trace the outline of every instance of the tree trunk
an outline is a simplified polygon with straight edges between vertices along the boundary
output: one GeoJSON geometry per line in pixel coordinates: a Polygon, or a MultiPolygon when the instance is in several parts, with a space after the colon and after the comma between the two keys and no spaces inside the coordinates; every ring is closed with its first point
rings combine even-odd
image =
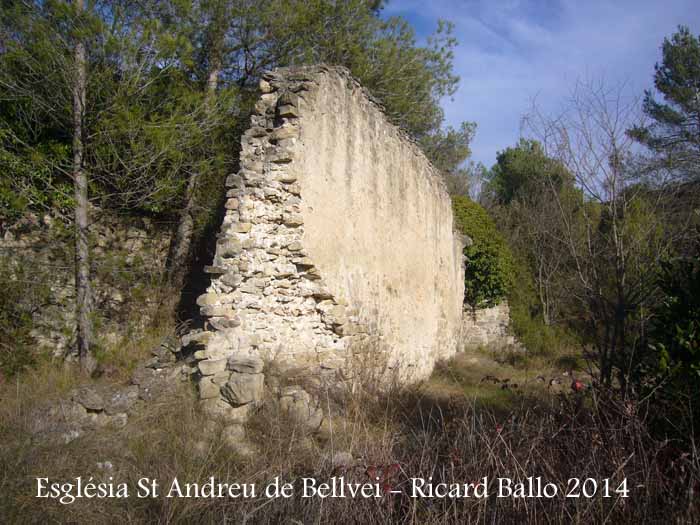
{"type": "MultiPolygon", "coordinates": [[[[94,371],[96,362],[90,350],[92,338],[92,306],[89,273],[89,253],[87,232],[88,226],[88,190],[87,175],[83,168],[84,145],[83,140],[83,124],[86,101],[86,51],[84,42],[78,39],[74,47],[75,75],[73,81],[73,148],[72,173],[74,181],[75,203],[75,267],[77,352],[81,368],[90,373],[94,371]]],[[[81,12],[84,7],[83,0],[75,0],[76,11],[81,12]]]]}
{"type": "MultiPolygon", "coordinates": [[[[196,173],[190,176],[185,192],[183,208],[180,215],[176,232],[168,254],[168,283],[177,290],[182,289],[188,267],[190,251],[194,232],[194,214],[195,194],[198,177],[196,173]]],[[[215,99],[217,86],[221,68],[221,58],[210,60],[212,65],[207,78],[205,103],[209,114],[215,99]]]]}

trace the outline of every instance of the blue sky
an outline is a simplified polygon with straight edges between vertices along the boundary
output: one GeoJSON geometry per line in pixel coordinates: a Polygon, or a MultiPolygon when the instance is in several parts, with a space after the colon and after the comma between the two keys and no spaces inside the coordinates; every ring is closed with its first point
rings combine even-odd
{"type": "Polygon", "coordinates": [[[670,36],[680,24],[687,25],[694,34],[700,34],[700,0],[442,0],[389,0],[384,12],[385,16],[400,15],[410,20],[422,40],[436,28],[438,19],[452,20],[459,44],[455,52],[455,68],[461,79],[459,89],[453,100],[443,101],[447,123],[457,126],[463,120],[477,121],[477,133],[472,145],[474,159],[490,167],[495,161],[497,151],[514,144],[518,140],[520,119],[535,99],[544,110],[554,111],[562,106],[577,79],[605,78],[606,83],[623,83],[629,96],[642,95],[644,89],[652,87],[654,64],[660,60],[660,46],[665,36],[670,36]]]}

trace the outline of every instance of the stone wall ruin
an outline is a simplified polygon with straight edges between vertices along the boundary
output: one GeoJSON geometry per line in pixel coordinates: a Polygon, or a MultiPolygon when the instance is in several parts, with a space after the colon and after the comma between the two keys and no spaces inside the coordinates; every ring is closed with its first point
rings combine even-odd
{"type": "MultiPolygon", "coordinates": [[[[454,234],[451,203],[440,176],[419,149],[402,131],[388,122],[380,107],[344,68],[317,66],[301,68],[282,68],[266,75],[260,85],[262,93],[242,142],[240,171],[227,179],[226,213],[218,237],[215,259],[207,269],[212,279],[208,291],[197,300],[202,314],[207,320],[205,330],[191,335],[188,341],[202,346],[197,352],[200,399],[206,411],[242,422],[260,397],[270,368],[300,371],[317,382],[353,379],[357,359],[405,382],[428,376],[437,360],[455,354],[461,338],[464,289],[461,236],[454,234]]],[[[279,390],[283,403],[295,410],[310,410],[306,393],[293,385],[279,390]]]]}

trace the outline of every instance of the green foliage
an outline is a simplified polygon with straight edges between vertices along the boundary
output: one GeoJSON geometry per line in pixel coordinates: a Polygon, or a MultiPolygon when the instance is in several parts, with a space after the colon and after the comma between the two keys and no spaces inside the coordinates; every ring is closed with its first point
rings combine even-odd
{"type": "MultiPolygon", "coordinates": [[[[85,125],[85,167],[89,174],[91,198],[104,207],[136,213],[170,214],[180,210],[189,178],[196,175],[199,184],[208,187],[236,167],[235,151],[230,148],[247,122],[259,77],[272,67],[323,62],[347,66],[384,105],[389,116],[418,140],[441,170],[466,178],[459,165],[468,157],[474,125],[466,122],[460,129],[441,129],[443,121],[440,99],[455,92],[458,80],[453,71],[453,49],[456,44],[450,23],[441,22],[425,45],[417,44],[414,29],[402,17],[381,18],[382,2],[312,0],[265,0],[253,3],[212,0],[201,2],[145,2],[138,5],[122,1],[98,2],[79,14],[69,2],[9,2],[0,17],[3,45],[0,55],[0,165],[9,174],[0,188],[0,202],[5,217],[16,216],[27,208],[44,211],[58,206],[70,208],[71,131],[73,64],[72,45],[77,35],[85,41],[89,68],[85,125]],[[215,101],[207,101],[206,86],[213,68],[220,71],[215,101]]],[[[196,208],[209,217],[214,199],[198,199],[196,208]]]]}
{"type": "Polygon", "coordinates": [[[463,122],[458,130],[449,126],[443,130],[437,130],[424,136],[421,140],[421,146],[426,155],[439,170],[444,174],[450,194],[467,196],[469,192],[469,182],[479,175],[475,172],[483,170],[483,165],[473,163],[464,167],[464,161],[470,157],[471,153],[470,145],[476,130],[476,124],[472,122],[463,122]]]}
{"type": "Polygon", "coordinates": [[[700,260],[694,259],[681,259],[663,263],[658,284],[664,295],[662,301],[655,310],[652,326],[649,336],[652,347],[657,352],[660,370],[696,385],[700,382],[700,260]]]}
{"type": "Polygon", "coordinates": [[[466,258],[465,281],[465,303],[474,308],[488,307],[496,305],[506,296],[513,282],[513,269],[512,256],[506,242],[498,231],[494,222],[489,216],[485,209],[467,197],[455,196],[453,200],[453,208],[456,224],[460,232],[468,236],[473,243],[465,248],[464,253],[466,258]]]}
{"type": "Polygon", "coordinates": [[[644,111],[652,120],[651,125],[634,127],[630,131],[631,135],[659,155],[674,168],[682,170],[694,177],[700,176],[700,129],[698,125],[700,118],[700,106],[697,101],[700,94],[700,39],[691,34],[687,27],[679,26],[678,31],[669,38],[665,38],[662,47],[662,62],[655,66],[654,82],[656,90],[663,95],[665,103],[657,101],[650,90],[645,92],[644,111]]]}
{"type": "Polygon", "coordinates": [[[497,203],[506,205],[518,197],[527,197],[534,193],[540,195],[544,188],[554,188],[556,192],[566,183],[570,186],[573,181],[571,176],[562,164],[547,156],[539,142],[534,140],[521,139],[515,147],[510,147],[498,153],[497,162],[487,174],[486,193],[497,203]]]}
{"type": "Polygon", "coordinates": [[[486,176],[485,198],[491,205],[491,209],[514,254],[515,284],[509,292],[512,328],[519,341],[534,355],[558,355],[575,344],[568,330],[560,321],[563,313],[572,309],[571,299],[563,291],[565,279],[571,270],[568,249],[563,242],[567,235],[561,220],[564,216],[572,231],[580,225],[576,211],[582,200],[580,192],[574,186],[572,176],[561,163],[547,156],[539,141],[521,139],[518,144],[499,153],[495,164],[486,176]]]}
{"type": "MultiPolygon", "coordinates": [[[[418,139],[439,129],[443,120],[440,99],[455,92],[458,80],[453,71],[452,60],[456,41],[452,35],[453,25],[441,20],[435,33],[429,37],[426,46],[417,46],[415,31],[405,19],[398,17],[383,18],[379,16],[382,3],[357,0],[338,2],[327,0],[284,0],[258,2],[253,12],[243,14],[260,37],[253,45],[262,55],[255,65],[259,68],[268,68],[273,65],[292,65],[322,63],[345,65],[384,104],[388,116],[418,139]]],[[[261,70],[243,72],[242,80],[246,82],[255,81],[261,70]]]]}
{"type": "Polygon", "coordinates": [[[213,163],[210,145],[216,142],[217,130],[236,113],[235,90],[224,90],[215,111],[208,111],[199,83],[182,67],[189,49],[181,34],[170,32],[144,9],[129,8],[122,2],[109,2],[78,13],[66,2],[16,3],[0,16],[0,30],[5,37],[0,55],[0,167],[7,168],[0,194],[3,216],[15,216],[26,208],[43,211],[71,207],[72,90],[75,73],[72,58],[72,45],[77,34],[85,41],[88,64],[87,97],[83,135],[85,146],[84,168],[89,174],[91,198],[106,208],[139,213],[171,213],[179,208],[186,183],[191,173],[208,174],[213,163]],[[4,197],[12,191],[19,196],[15,201],[4,197]]]}
{"type": "Polygon", "coordinates": [[[656,433],[666,438],[671,435],[680,442],[692,442],[693,433],[700,421],[700,334],[700,259],[694,257],[665,260],[658,272],[657,284],[662,294],[661,299],[651,310],[651,322],[644,346],[638,350],[629,380],[639,395],[649,399],[652,406],[650,423],[656,433]]]}
{"type": "Polygon", "coordinates": [[[6,175],[0,179],[0,219],[9,223],[19,218],[27,209],[55,210],[59,213],[67,213],[73,205],[72,189],[66,180],[51,169],[51,165],[58,165],[65,161],[69,153],[68,146],[59,142],[48,141],[34,148],[28,148],[14,135],[13,131],[3,127],[0,120],[0,171],[6,175]]]}
{"type": "Polygon", "coordinates": [[[545,324],[541,304],[538,299],[535,286],[529,266],[520,258],[514,256],[514,286],[512,286],[508,295],[508,302],[510,309],[511,328],[518,341],[527,349],[530,355],[549,357],[548,358],[560,356],[579,345],[574,333],[564,325],[554,324],[545,324]]]}
{"type": "MultiPolygon", "coordinates": [[[[189,266],[196,250],[200,262],[213,242],[212,225],[219,225],[225,175],[239,168],[237,147],[242,130],[248,127],[250,111],[258,96],[257,83],[264,71],[276,67],[324,62],[346,66],[385,107],[388,116],[421,143],[443,171],[461,175],[474,131],[473,123],[445,129],[440,100],[455,93],[458,79],[453,70],[453,50],[456,44],[451,24],[442,21],[425,43],[419,43],[414,30],[404,18],[380,16],[383,1],[349,0],[262,0],[256,3],[219,0],[158,2],[122,0],[87,2],[79,9],[75,2],[34,0],[23,2],[5,1],[0,16],[0,184],[0,218],[12,222],[28,210],[67,219],[75,212],[72,192],[75,169],[88,179],[90,204],[122,216],[158,215],[160,220],[180,216],[180,226],[194,225],[182,234],[183,255],[176,250],[173,265],[189,266]],[[80,137],[74,137],[74,95],[85,82],[86,104],[81,110],[80,137]],[[86,68],[76,66],[77,43],[84,45],[86,68]],[[74,166],[73,144],[81,144],[82,165],[74,166]]],[[[103,277],[93,266],[90,277],[103,277]]],[[[505,285],[488,282],[490,289],[505,285]]]]}

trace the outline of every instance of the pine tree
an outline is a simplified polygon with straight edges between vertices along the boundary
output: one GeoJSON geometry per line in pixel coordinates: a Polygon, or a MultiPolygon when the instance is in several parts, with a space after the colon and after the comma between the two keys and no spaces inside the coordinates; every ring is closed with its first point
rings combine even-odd
{"type": "Polygon", "coordinates": [[[696,178],[700,176],[700,39],[692,35],[687,27],[680,26],[670,39],[665,37],[662,47],[662,62],[655,65],[654,85],[657,91],[662,94],[665,102],[658,102],[650,90],[646,90],[643,109],[652,121],[648,126],[635,126],[629,131],[633,137],[659,155],[666,165],[687,178],[696,178]]]}

